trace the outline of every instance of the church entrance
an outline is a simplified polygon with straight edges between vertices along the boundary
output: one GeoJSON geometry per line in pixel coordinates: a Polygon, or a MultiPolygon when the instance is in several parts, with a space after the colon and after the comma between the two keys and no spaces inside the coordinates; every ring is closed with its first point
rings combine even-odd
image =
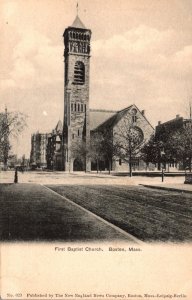
{"type": "Polygon", "coordinates": [[[73,163],[73,171],[84,171],[84,168],[83,163],[80,159],[76,158],[73,163]]]}

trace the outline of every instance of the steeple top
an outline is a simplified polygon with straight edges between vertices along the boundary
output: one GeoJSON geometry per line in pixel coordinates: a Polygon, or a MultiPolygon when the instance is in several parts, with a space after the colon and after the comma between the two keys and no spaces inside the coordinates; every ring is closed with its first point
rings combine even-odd
{"type": "Polygon", "coordinates": [[[83,29],[86,29],[85,25],[83,24],[78,15],[77,15],[72,25],[71,26],[71,27],[83,29]]]}

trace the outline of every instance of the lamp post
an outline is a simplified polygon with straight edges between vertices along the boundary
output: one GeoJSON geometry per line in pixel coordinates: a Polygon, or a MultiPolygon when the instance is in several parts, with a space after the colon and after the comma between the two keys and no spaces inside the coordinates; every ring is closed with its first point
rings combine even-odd
{"type": "MultiPolygon", "coordinates": [[[[164,168],[162,165],[161,169],[162,167],[162,174],[161,172],[162,182],[164,182],[164,176],[165,176],[164,172],[164,168]]],[[[163,155],[165,155],[164,149],[163,148],[161,152],[160,150],[160,156],[162,159],[163,155]]]]}

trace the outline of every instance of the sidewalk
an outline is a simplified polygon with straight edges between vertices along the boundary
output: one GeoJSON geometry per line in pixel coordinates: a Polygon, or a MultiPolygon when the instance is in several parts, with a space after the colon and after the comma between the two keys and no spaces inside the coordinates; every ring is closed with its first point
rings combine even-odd
{"type": "MultiPolygon", "coordinates": [[[[140,184],[145,185],[157,185],[161,184],[162,185],[160,177],[155,177],[135,176],[131,177],[127,176],[116,176],[110,175],[106,173],[98,173],[72,172],[74,173],[58,172],[30,171],[25,173],[18,172],[18,183],[35,183],[47,185],[50,184],[80,185],[78,184],[87,185],[129,185],[136,186],[140,184]]],[[[14,171],[8,171],[6,172],[0,172],[0,183],[14,183],[14,171]]],[[[178,177],[165,177],[165,182],[163,183],[174,185],[183,184],[185,178],[183,175],[178,177]]]]}
{"type": "Polygon", "coordinates": [[[139,184],[141,185],[148,188],[159,189],[170,191],[181,192],[181,193],[185,192],[186,193],[191,193],[192,195],[192,185],[190,184],[178,183],[174,184],[166,183],[162,183],[160,184],[139,184]]]}

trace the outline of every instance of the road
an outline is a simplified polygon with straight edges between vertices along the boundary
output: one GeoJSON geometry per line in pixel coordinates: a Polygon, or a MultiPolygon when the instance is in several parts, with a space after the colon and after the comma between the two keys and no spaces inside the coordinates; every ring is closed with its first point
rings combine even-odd
{"type": "Polygon", "coordinates": [[[49,187],[58,193],[68,198],[98,215],[133,235],[143,241],[157,241],[155,242],[165,241],[176,242],[192,240],[192,194],[167,191],[165,190],[151,189],[140,186],[125,186],[115,185],[117,186],[97,185],[77,185],[72,188],[68,185],[49,185],[49,187]]]}
{"type": "Polygon", "coordinates": [[[56,241],[75,241],[120,240],[135,241],[134,237],[145,242],[149,242],[153,241],[158,242],[179,242],[192,240],[192,198],[190,194],[151,189],[140,186],[112,185],[95,185],[91,184],[87,185],[78,184],[74,185],[47,185],[47,187],[37,184],[0,184],[0,201],[1,206],[0,225],[1,229],[0,236],[1,240],[56,241]],[[126,236],[123,231],[127,232],[126,236]],[[64,198],[65,196],[69,201],[64,198]]]}

